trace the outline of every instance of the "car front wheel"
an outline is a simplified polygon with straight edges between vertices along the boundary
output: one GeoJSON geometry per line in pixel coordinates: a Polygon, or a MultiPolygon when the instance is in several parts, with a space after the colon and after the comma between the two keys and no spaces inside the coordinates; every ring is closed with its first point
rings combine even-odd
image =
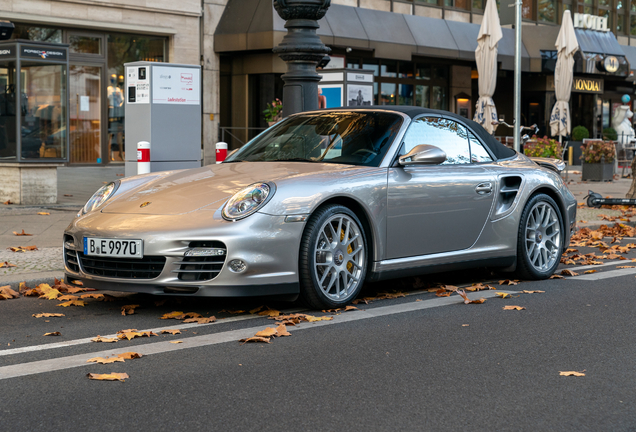
{"type": "Polygon", "coordinates": [[[523,211],[519,228],[517,254],[519,276],[526,279],[545,279],[551,276],[559,264],[563,248],[563,220],[559,207],[552,198],[544,194],[537,194],[530,199],[523,211]]]}
{"type": "Polygon", "coordinates": [[[315,212],[309,220],[301,241],[299,267],[302,300],[309,306],[315,309],[336,308],[346,305],[358,295],[365,279],[367,263],[367,245],[365,232],[357,216],[349,208],[339,205],[328,205],[315,212]]]}

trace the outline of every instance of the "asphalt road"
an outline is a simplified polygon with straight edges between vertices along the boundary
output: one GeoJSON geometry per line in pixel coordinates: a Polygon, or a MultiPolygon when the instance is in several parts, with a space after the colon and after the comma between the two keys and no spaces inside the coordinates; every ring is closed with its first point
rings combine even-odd
{"type": "MultiPolygon", "coordinates": [[[[13,431],[200,430],[296,430],[319,431],[341,430],[520,431],[621,431],[636,430],[636,371],[634,367],[636,336],[634,321],[636,269],[615,270],[631,261],[596,267],[599,273],[507,286],[494,285],[498,291],[512,293],[507,299],[496,298],[493,291],[471,292],[471,298],[488,297],[484,304],[463,304],[459,295],[441,298],[425,289],[438,283],[466,286],[479,281],[495,281],[503,277],[482,270],[395,281],[369,287],[368,296],[378,291],[404,291],[407,297],[357,304],[358,310],[333,314],[305,311],[317,316],[332,316],[334,320],[288,326],[293,336],[273,339],[270,343],[241,344],[237,341],[275,323],[255,314],[229,314],[221,309],[250,309],[264,302],[260,300],[171,299],[157,307],[154,296],[122,295],[113,302],[89,300],[86,307],[58,307],[58,301],[26,297],[0,302],[0,429],[13,431]],[[87,339],[131,328],[141,330],[165,328],[181,329],[181,335],[162,334],[109,344],[91,342],[87,339]],[[197,312],[205,316],[215,315],[219,320],[212,324],[191,324],[158,318],[171,311],[197,312]],[[142,358],[110,364],[85,363],[86,359],[127,351],[145,353],[142,358]],[[127,372],[126,382],[89,381],[86,373],[127,372]],[[129,304],[140,304],[135,315],[121,316],[120,307],[129,304]],[[62,318],[33,318],[32,314],[46,312],[65,313],[62,318]],[[585,377],[559,376],[560,371],[583,371],[585,377]],[[502,310],[507,304],[526,307],[520,311],[502,310]],[[546,293],[520,294],[520,290],[542,290],[546,293]],[[61,331],[61,337],[42,336],[52,331],[61,331]]],[[[295,304],[267,303],[271,308],[299,310],[295,304]]],[[[624,256],[636,259],[636,250],[624,256]]]]}

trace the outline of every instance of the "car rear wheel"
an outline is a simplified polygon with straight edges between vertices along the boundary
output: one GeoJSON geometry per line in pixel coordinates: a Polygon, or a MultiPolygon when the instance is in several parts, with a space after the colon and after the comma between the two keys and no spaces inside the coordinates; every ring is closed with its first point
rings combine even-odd
{"type": "Polygon", "coordinates": [[[552,198],[544,194],[537,194],[530,199],[523,211],[519,228],[517,255],[519,276],[525,279],[545,279],[551,276],[559,264],[563,248],[563,219],[559,207],[552,198]]]}
{"type": "Polygon", "coordinates": [[[346,305],[358,295],[365,279],[367,264],[367,246],[365,232],[357,216],[348,208],[340,205],[327,205],[312,215],[307,224],[301,243],[299,265],[301,292],[301,298],[310,307],[315,309],[336,308],[346,305]]]}

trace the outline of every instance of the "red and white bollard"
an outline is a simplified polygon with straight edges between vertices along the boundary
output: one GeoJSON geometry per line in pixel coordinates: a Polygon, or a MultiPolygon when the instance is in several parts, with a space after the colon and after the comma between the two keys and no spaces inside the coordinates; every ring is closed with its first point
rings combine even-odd
{"type": "Polygon", "coordinates": [[[228,144],[224,142],[217,142],[216,145],[216,164],[218,164],[222,162],[226,159],[227,155],[228,144]]]}
{"type": "Polygon", "coordinates": [[[151,172],[150,165],[150,143],[146,141],[140,141],[137,145],[137,174],[147,174],[151,172]]]}

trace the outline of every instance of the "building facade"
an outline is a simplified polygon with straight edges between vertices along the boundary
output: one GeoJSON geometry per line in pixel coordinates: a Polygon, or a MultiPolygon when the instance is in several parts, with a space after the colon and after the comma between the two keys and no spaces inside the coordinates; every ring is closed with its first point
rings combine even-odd
{"type": "MultiPolygon", "coordinates": [[[[69,85],[55,95],[46,90],[58,78],[43,66],[34,64],[33,75],[19,81],[28,102],[22,109],[23,124],[20,133],[42,139],[43,135],[55,136],[55,122],[42,120],[55,114],[60,97],[68,100],[69,163],[105,165],[124,161],[125,113],[123,98],[123,63],[143,60],[202,65],[202,147],[205,163],[214,162],[214,144],[221,139],[236,148],[267,126],[263,112],[269,102],[282,97],[284,62],[271,52],[285,35],[284,21],[276,14],[271,0],[45,0],[7,0],[0,3],[0,20],[12,21],[16,27],[13,38],[37,42],[66,44],[69,48],[69,85]]],[[[333,0],[324,19],[320,20],[319,36],[332,51],[329,68],[367,70],[373,75],[373,86],[365,103],[382,105],[403,104],[444,109],[472,118],[477,96],[477,71],[473,54],[486,0],[333,0]]],[[[554,100],[553,73],[556,59],[554,45],[564,10],[603,19],[607,32],[582,28],[576,31],[582,48],[575,67],[576,84],[571,97],[573,126],[585,125],[594,136],[610,125],[611,113],[623,94],[634,95],[633,70],[636,66],[636,3],[623,0],[523,0],[522,125],[537,123],[544,134],[554,100]],[[611,57],[617,61],[616,70],[602,66],[611,57]]],[[[494,97],[499,114],[508,121],[512,119],[514,32],[508,24],[499,45],[497,88],[494,97]]],[[[57,155],[43,146],[34,146],[29,157],[45,161],[57,155]]],[[[0,84],[11,89],[11,67],[0,67],[0,84]]],[[[12,160],[0,141],[0,162],[12,160]]],[[[510,135],[512,131],[499,127],[496,135],[510,135]]],[[[582,27],[597,20],[587,18],[582,27]]]]}
{"type": "MultiPolygon", "coordinates": [[[[22,63],[20,79],[16,79],[11,63],[0,66],[0,82],[5,100],[9,100],[12,92],[17,92],[13,81],[19,82],[22,104],[20,108],[21,160],[46,162],[61,157],[46,143],[66,133],[69,141],[68,156],[71,164],[94,164],[123,163],[125,155],[124,63],[141,60],[190,64],[201,64],[203,15],[201,0],[182,0],[178,2],[155,0],[128,1],[120,0],[93,1],[89,0],[9,0],[0,3],[0,20],[11,21],[16,26],[12,38],[46,46],[50,44],[68,44],[69,68],[67,77],[59,77],[67,72],[35,61],[31,64],[22,63]],[[69,110],[66,124],[63,109],[69,110]]],[[[15,157],[6,142],[4,150],[0,144],[0,162],[11,162],[15,157]]],[[[11,110],[0,110],[0,123],[10,123],[11,110]]]]}
{"type": "MultiPolygon", "coordinates": [[[[373,72],[373,88],[369,103],[380,105],[405,104],[448,110],[472,118],[478,94],[477,87],[478,77],[474,56],[485,0],[429,0],[419,1],[375,0],[332,0],[330,9],[321,21],[318,33],[325,44],[332,49],[330,67],[368,70],[373,72]]],[[[555,101],[553,76],[556,59],[555,43],[565,9],[581,16],[576,30],[581,50],[577,55],[574,86],[571,101],[573,126],[584,125],[592,136],[600,136],[604,128],[609,127],[613,110],[623,94],[634,95],[632,67],[636,69],[636,2],[630,3],[623,0],[523,0],[522,104],[522,125],[538,124],[542,135],[549,133],[549,115],[555,101]],[[602,66],[606,60],[617,64],[616,70],[602,66]]],[[[284,23],[278,16],[269,0],[229,0],[214,36],[214,50],[219,55],[221,91],[219,98],[223,136],[235,148],[266,126],[262,113],[268,102],[282,97],[282,82],[280,78],[287,66],[270,51],[285,35],[284,23]]],[[[501,118],[511,121],[513,110],[514,32],[511,25],[504,25],[504,34],[499,46],[497,89],[493,98],[501,118]]],[[[500,125],[495,135],[511,135],[512,131],[500,125]]],[[[325,90],[330,91],[333,86],[325,85],[325,90]]]]}

